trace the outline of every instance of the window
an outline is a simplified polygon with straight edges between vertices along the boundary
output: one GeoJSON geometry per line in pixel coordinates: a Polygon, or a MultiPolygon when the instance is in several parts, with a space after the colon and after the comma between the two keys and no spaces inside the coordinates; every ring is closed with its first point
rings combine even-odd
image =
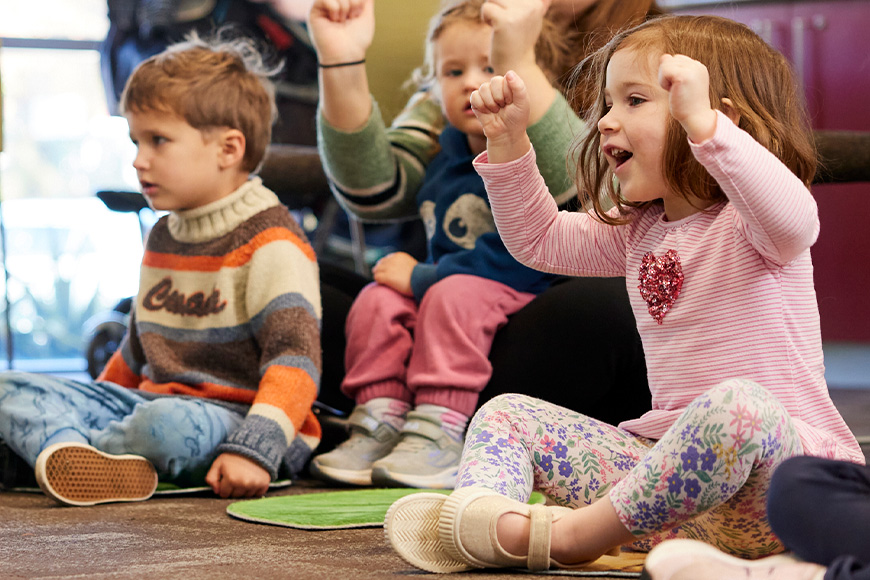
{"type": "Polygon", "coordinates": [[[104,189],[137,191],[138,185],[131,163],[135,153],[124,118],[110,116],[100,73],[99,44],[108,31],[107,0],[0,0],[0,81],[2,85],[3,150],[0,154],[0,209],[4,275],[0,278],[0,367],[40,371],[82,371],[89,327],[120,300],[136,292],[142,248],[140,230],[136,215],[110,212],[94,195],[104,189]]]}

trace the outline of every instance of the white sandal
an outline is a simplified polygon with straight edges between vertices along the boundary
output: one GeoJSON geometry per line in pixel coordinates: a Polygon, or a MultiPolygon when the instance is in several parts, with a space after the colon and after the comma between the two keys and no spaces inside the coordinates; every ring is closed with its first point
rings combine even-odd
{"type": "Polygon", "coordinates": [[[412,565],[431,572],[441,573],[465,571],[477,568],[493,568],[518,567],[538,571],[554,568],[573,569],[584,567],[590,563],[564,564],[550,558],[551,524],[573,510],[557,506],[529,505],[500,495],[486,488],[467,487],[461,488],[446,496],[440,494],[420,493],[405,496],[392,505],[385,518],[385,534],[395,550],[412,565]],[[506,513],[516,513],[530,518],[529,556],[518,556],[508,552],[498,543],[496,529],[499,518],[506,513]]]}

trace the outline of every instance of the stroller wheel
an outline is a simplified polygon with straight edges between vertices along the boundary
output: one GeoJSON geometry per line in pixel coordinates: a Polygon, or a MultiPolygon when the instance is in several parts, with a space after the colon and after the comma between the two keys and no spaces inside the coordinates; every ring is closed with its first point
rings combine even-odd
{"type": "Polygon", "coordinates": [[[127,329],[126,325],[116,320],[109,320],[98,325],[95,329],[86,351],[87,371],[93,379],[96,379],[105,366],[112,355],[118,349],[127,329]]]}

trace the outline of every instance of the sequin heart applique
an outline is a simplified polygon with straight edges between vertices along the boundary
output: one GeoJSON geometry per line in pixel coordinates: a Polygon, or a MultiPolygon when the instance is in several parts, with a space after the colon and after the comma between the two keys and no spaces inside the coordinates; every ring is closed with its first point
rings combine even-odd
{"type": "Polygon", "coordinates": [[[658,324],[662,324],[663,319],[672,307],[680,293],[684,277],[682,270],[680,257],[674,249],[667,251],[663,257],[657,257],[651,252],[647,252],[643,257],[639,272],[639,288],[642,298],[648,303],[648,311],[658,324]]]}

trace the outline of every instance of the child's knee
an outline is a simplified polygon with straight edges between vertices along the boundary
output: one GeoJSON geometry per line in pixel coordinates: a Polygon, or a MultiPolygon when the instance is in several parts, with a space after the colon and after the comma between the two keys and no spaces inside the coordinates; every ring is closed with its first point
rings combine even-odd
{"type": "Polygon", "coordinates": [[[137,406],[132,414],[125,419],[127,425],[126,429],[130,443],[134,442],[139,454],[151,456],[164,454],[167,449],[176,447],[178,442],[189,438],[187,433],[197,428],[191,416],[194,411],[186,402],[174,399],[166,398],[151,401],[137,406]]]}
{"type": "Polygon", "coordinates": [[[739,405],[744,408],[748,405],[756,407],[764,407],[772,405],[777,407],[781,407],[774,395],[758,383],[747,379],[734,378],[723,381],[702,395],[712,401],[714,405],[734,406],[739,405]]]}
{"type": "Polygon", "coordinates": [[[532,398],[525,395],[513,393],[507,393],[498,395],[489,400],[482,405],[475,414],[475,416],[489,416],[497,413],[502,416],[513,415],[522,415],[521,408],[528,407],[532,398]]]}
{"type": "Polygon", "coordinates": [[[20,389],[24,385],[31,385],[33,376],[29,373],[18,371],[6,371],[0,374],[0,396],[9,391],[20,389]]]}
{"type": "Polygon", "coordinates": [[[409,299],[392,288],[384,285],[373,282],[364,287],[359,293],[352,304],[348,317],[363,317],[367,319],[388,319],[392,317],[395,311],[402,311],[408,308],[407,302],[409,299]]]}

